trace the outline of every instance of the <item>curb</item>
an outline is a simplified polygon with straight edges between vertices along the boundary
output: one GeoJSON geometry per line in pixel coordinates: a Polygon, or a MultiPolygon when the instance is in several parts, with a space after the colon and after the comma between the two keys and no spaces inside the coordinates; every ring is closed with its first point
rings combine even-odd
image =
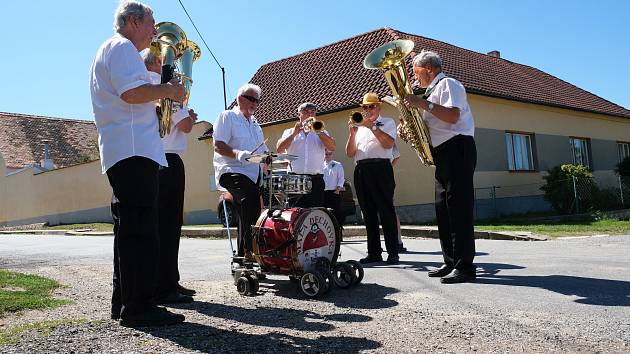
{"type": "MultiPolygon", "coordinates": [[[[504,231],[500,232],[488,231],[474,231],[475,239],[503,240],[526,241],[543,241],[548,240],[547,236],[534,234],[527,232],[512,232],[504,231]]],[[[77,236],[113,236],[113,232],[109,232],[72,230],[16,230],[14,231],[0,231],[0,234],[60,235],[77,236]]],[[[227,229],[223,228],[212,228],[184,227],[181,234],[183,237],[194,238],[227,238],[227,229]]],[[[401,226],[402,237],[417,238],[439,239],[437,227],[409,227],[401,226]]],[[[360,225],[351,225],[343,228],[343,233],[344,237],[365,237],[365,227],[360,225]]],[[[230,230],[232,238],[236,239],[237,235],[237,229],[233,226],[230,230]]]]}

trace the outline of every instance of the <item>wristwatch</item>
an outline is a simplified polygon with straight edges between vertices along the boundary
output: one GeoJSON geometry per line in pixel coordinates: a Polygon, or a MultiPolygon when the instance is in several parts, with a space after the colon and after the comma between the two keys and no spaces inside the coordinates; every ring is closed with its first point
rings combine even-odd
{"type": "Polygon", "coordinates": [[[434,103],[430,102],[428,105],[428,107],[427,111],[430,112],[434,109],[434,103]]]}

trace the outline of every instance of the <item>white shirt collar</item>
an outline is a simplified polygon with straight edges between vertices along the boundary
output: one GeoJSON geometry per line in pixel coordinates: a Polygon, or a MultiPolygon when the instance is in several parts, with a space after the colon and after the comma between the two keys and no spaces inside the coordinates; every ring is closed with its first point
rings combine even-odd
{"type": "Polygon", "coordinates": [[[436,85],[439,80],[446,76],[443,72],[440,72],[432,81],[427,88],[427,90],[431,89],[432,87],[436,85]]]}

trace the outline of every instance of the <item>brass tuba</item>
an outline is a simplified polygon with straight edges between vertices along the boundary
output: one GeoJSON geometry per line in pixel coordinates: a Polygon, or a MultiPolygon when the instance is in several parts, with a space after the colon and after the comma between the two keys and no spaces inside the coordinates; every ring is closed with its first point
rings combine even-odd
{"type": "Polygon", "coordinates": [[[151,46],[151,50],[157,51],[162,61],[162,70],[161,83],[166,83],[175,78],[186,88],[186,94],[183,102],[176,104],[180,107],[174,107],[174,103],[171,99],[165,98],[159,100],[159,126],[160,136],[163,137],[169,133],[171,129],[171,117],[177,108],[182,108],[188,101],[192,84],[192,65],[200,56],[201,52],[197,44],[187,39],[185,32],[177,25],[171,22],[161,22],[155,25],[157,32],[157,37],[151,46]]]}
{"type": "Polygon", "coordinates": [[[303,130],[307,133],[311,131],[318,133],[322,132],[325,128],[325,125],[323,121],[319,120],[318,120],[314,117],[310,117],[306,119],[305,119],[303,123],[302,124],[303,130]]]}
{"type": "Polygon", "coordinates": [[[399,109],[401,122],[399,133],[401,139],[411,145],[416,151],[422,163],[427,166],[434,165],[432,154],[430,150],[431,145],[431,141],[428,129],[422,117],[421,109],[415,108],[409,108],[404,105],[402,101],[406,95],[412,95],[413,93],[408,77],[405,65],[404,58],[413,50],[414,42],[410,40],[396,40],[387,43],[375,49],[366,56],[363,63],[365,68],[370,69],[381,69],[391,90],[396,99],[392,101],[384,99],[384,101],[393,105],[399,109]]]}

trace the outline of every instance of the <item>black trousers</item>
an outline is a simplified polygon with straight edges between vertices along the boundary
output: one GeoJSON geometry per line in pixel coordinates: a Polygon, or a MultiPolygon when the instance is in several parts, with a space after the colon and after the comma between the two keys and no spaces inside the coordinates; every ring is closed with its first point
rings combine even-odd
{"type": "Polygon", "coordinates": [[[158,164],[152,160],[144,157],[135,156],[120,161],[106,171],[114,195],[117,200],[112,203],[111,208],[114,224],[114,264],[112,306],[112,311],[119,311],[122,318],[145,311],[151,306],[155,293],[157,268],[159,252],[158,223],[158,164]]]}
{"type": "Polygon", "coordinates": [[[325,190],[324,193],[324,206],[327,208],[333,209],[335,217],[340,224],[341,216],[341,195],[335,193],[335,190],[325,190]]]}
{"type": "Polygon", "coordinates": [[[439,231],[440,241],[445,264],[465,272],[475,272],[473,261],[475,253],[474,226],[474,194],[473,177],[476,166],[477,155],[474,137],[459,135],[443,143],[432,150],[436,166],[435,177],[435,207],[439,231]]]}
{"type": "Polygon", "coordinates": [[[252,251],[252,227],[256,222],[261,213],[260,196],[260,190],[257,184],[251,181],[247,176],[237,173],[225,173],[220,177],[219,184],[228,190],[232,195],[235,208],[239,217],[238,230],[238,255],[243,257],[245,251],[252,251]]]}
{"type": "Polygon", "coordinates": [[[383,229],[385,244],[388,254],[394,256],[398,256],[398,234],[395,209],[393,203],[395,184],[393,169],[389,159],[368,159],[358,161],[354,173],[354,180],[357,197],[363,216],[367,232],[368,252],[369,255],[377,256],[381,255],[382,251],[380,239],[379,218],[383,229]]]}
{"type": "Polygon", "coordinates": [[[304,195],[291,197],[296,200],[294,206],[303,208],[324,207],[324,192],[325,184],[322,174],[316,174],[314,175],[310,175],[312,183],[312,188],[310,193],[304,195]]]}
{"type": "Polygon", "coordinates": [[[159,170],[159,228],[160,250],[158,273],[157,296],[161,297],[177,291],[177,287],[180,277],[178,267],[178,255],[182,224],[183,226],[183,214],[185,183],[185,171],[183,162],[178,154],[171,153],[167,153],[166,157],[169,166],[159,170]]]}

